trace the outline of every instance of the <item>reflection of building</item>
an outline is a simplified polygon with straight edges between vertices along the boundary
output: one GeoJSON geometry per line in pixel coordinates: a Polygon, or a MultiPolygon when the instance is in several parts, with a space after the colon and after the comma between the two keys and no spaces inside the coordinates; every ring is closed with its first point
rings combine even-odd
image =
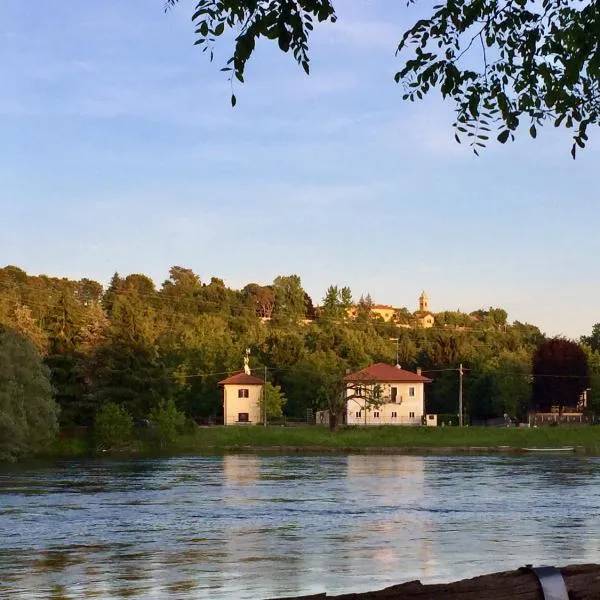
{"type": "Polygon", "coordinates": [[[243,484],[253,484],[258,480],[260,472],[260,460],[258,456],[252,455],[234,455],[223,455],[223,472],[226,483],[234,485],[243,484]]]}
{"type": "Polygon", "coordinates": [[[424,384],[432,381],[428,378],[423,376],[419,371],[415,373],[402,369],[399,365],[393,366],[383,363],[376,363],[358,372],[346,375],[344,379],[346,386],[346,423],[354,425],[422,425],[424,415],[424,384]]]}
{"type": "MultiPolygon", "coordinates": [[[[358,555],[351,555],[348,565],[360,572],[387,573],[402,573],[401,579],[418,579],[430,577],[435,566],[432,542],[436,537],[431,533],[434,526],[428,507],[436,494],[437,478],[432,479],[434,489],[429,488],[427,465],[430,459],[415,455],[348,455],[347,462],[345,497],[353,499],[358,506],[370,506],[363,518],[364,537],[368,537],[370,552],[358,555]]],[[[347,542],[352,545],[351,537],[347,542]]],[[[400,581],[395,574],[395,580],[400,581]]]]}

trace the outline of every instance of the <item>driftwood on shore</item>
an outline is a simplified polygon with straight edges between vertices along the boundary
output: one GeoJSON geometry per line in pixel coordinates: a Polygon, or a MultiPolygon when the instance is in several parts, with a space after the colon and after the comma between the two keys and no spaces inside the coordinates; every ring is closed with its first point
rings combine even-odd
{"type": "MultiPolygon", "coordinates": [[[[451,583],[443,584],[424,585],[417,581],[396,585],[377,591],[345,594],[334,596],[324,594],[283,598],[278,600],[543,600],[544,596],[539,582],[535,574],[526,570],[516,570],[495,573],[451,583]]],[[[563,576],[569,595],[569,600],[598,600],[600,596],[600,563],[557,567],[563,576]]]]}

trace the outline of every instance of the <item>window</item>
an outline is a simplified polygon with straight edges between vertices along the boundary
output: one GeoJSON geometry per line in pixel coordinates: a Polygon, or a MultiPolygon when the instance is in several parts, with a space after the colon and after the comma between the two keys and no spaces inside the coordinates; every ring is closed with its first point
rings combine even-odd
{"type": "Polygon", "coordinates": [[[428,414],[428,419],[430,420],[434,420],[435,416],[436,415],[431,414],[429,416],[428,414]]]}
{"type": "Polygon", "coordinates": [[[375,417],[373,418],[379,418],[380,414],[378,411],[375,411],[373,416],[375,417]]]}
{"type": "Polygon", "coordinates": [[[358,384],[355,388],[355,395],[358,396],[362,396],[362,387],[359,385],[358,384]]]}
{"type": "Polygon", "coordinates": [[[249,389],[245,389],[241,388],[243,389],[238,389],[238,398],[248,398],[249,396],[249,389]]]}
{"type": "Polygon", "coordinates": [[[392,418],[397,418],[397,412],[392,412],[391,415],[392,418]]]}
{"type": "Polygon", "coordinates": [[[409,418],[415,418],[415,413],[413,412],[409,412],[409,418]]]}
{"type": "Polygon", "coordinates": [[[409,397],[414,397],[415,395],[415,388],[413,387],[409,387],[409,397]]]}
{"type": "Polygon", "coordinates": [[[361,417],[361,411],[357,411],[356,413],[356,417],[359,418],[361,417]]]}
{"type": "Polygon", "coordinates": [[[397,391],[398,391],[396,387],[392,387],[391,390],[391,403],[396,403],[397,401],[397,391]]]}
{"type": "Polygon", "coordinates": [[[238,422],[249,422],[249,413],[238,413],[238,422]]]}

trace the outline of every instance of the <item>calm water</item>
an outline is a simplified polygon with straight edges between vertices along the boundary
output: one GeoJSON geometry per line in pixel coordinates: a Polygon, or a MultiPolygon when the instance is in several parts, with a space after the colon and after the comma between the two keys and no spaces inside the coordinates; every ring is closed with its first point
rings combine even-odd
{"type": "Polygon", "coordinates": [[[373,589],[413,579],[434,583],[531,563],[561,564],[600,561],[600,459],[572,457],[275,456],[233,455],[229,456],[123,461],[73,461],[40,467],[0,469],[0,598],[105,598],[256,599],[324,591],[335,593],[373,589]]]}

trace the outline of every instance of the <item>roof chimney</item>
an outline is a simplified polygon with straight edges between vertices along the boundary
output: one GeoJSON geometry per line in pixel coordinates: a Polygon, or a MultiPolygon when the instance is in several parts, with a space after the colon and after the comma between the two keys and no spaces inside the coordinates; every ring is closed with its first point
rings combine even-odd
{"type": "Polygon", "coordinates": [[[422,372],[421,367],[417,367],[416,371],[417,375],[421,376],[422,372]]]}
{"type": "Polygon", "coordinates": [[[398,363],[395,365],[397,369],[402,369],[401,365],[398,363]]]}

